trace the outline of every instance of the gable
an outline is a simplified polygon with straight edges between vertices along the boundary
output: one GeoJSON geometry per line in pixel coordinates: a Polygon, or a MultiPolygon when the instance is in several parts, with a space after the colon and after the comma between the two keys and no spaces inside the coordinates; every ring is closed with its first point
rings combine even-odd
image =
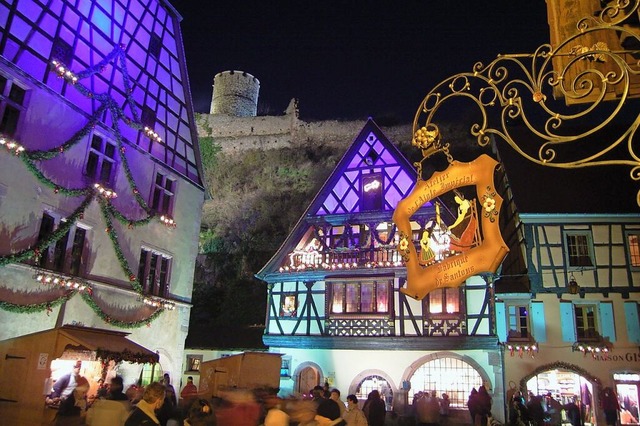
{"type": "MultiPolygon", "coordinates": [[[[395,228],[391,219],[396,206],[414,187],[416,180],[416,172],[412,165],[388,139],[370,118],[337,165],[279,250],[256,276],[262,279],[268,274],[293,266],[293,256],[304,260],[303,264],[324,267],[324,255],[329,250],[350,250],[363,244],[367,241],[376,246],[390,246],[396,237],[395,228]]],[[[390,252],[399,260],[394,248],[389,248],[390,252]]],[[[424,207],[432,209],[431,203],[427,203],[424,207]]]]}
{"type": "Polygon", "coordinates": [[[324,187],[314,201],[310,213],[317,216],[336,214],[350,214],[368,211],[393,211],[400,200],[409,193],[415,182],[415,172],[412,167],[397,149],[386,137],[373,121],[369,120],[326,182],[324,187]]]}

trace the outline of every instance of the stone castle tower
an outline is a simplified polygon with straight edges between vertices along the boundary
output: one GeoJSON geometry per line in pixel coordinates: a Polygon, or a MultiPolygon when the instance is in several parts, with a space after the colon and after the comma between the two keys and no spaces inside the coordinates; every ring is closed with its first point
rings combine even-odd
{"type": "Polygon", "coordinates": [[[259,80],[252,75],[245,72],[232,70],[221,72],[215,75],[214,79],[213,92],[210,114],[223,114],[238,117],[255,117],[257,114],[257,105],[260,86],[259,80]]]}

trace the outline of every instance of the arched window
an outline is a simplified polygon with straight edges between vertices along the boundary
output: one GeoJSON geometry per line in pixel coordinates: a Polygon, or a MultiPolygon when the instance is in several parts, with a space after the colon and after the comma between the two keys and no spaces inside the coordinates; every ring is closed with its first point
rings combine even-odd
{"type": "Polygon", "coordinates": [[[141,372],[139,382],[140,386],[145,386],[153,382],[157,382],[163,379],[163,370],[159,363],[145,363],[141,372]]]}
{"type": "Polygon", "coordinates": [[[377,375],[368,375],[357,386],[355,394],[357,396],[358,400],[363,402],[367,400],[369,393],[374,390],[378,390],[382,398],[385,402],[387,406],[387,410],[390,410],[391,405],[393,398],[393,389],[384,377],[377,375]]]}
{"type": "Polygon", "coordinates": [[[450,397],[450,407],[466,407],[466,403],[470,392],[472,388],[478,389],[483,383],[482,377],[477,370],[466,362],[460,359],[449,357],[444,357],[430,360],[426,362],[417,369],[410,378],[411,386],[409,393],[409,403],[412,403],[414,394],[421,391],[430,393],[435,391],[439,398],[444,392],[450,397]]]}

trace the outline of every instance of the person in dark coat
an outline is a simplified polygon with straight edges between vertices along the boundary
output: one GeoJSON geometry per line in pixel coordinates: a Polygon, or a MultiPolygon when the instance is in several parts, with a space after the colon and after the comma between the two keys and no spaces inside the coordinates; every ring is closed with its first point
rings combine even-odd
{"type": "Polygon", "coordinates": [[[383,426],[385,421],[386,413],[386,404],[381,398],[380,394],[378,390],[372,390],[368,395],[368,397],[363,407],[363,411],[368,420],[369,426],[383,426]]]}
{"type": "Polygon", "coordinates": [[[572,426],[583,426],[584,424],[582,420],[581,410],[579,406],[577,405],[576,400],[577,399],[574,395],[573,399],[562,407],[565,410],[567,418],[572,426]]]}
{"type": "Polygon", "coordinates": [[[141,401],[136,406],[126,421],[124,426],[156,426],[160,424],[155,412],[161,408],[165,400],[165,388],[163,384],[155,382],[150,384],[146,387],[141,401]]]}
{"type": "Polygon", "coordinates": [[[478,398],[478,411],[480,426],[487,426],[488,419],[491,415],[492,399],[484,385],[479,387],[477,396],[478,398]]]}
{"type": "Polygon", "coordinates": [[[601,406],[605,415],[605,421],[608,426],[615,426],[618,422],[618,413],[620,410],[620,406],[616,395],[613,389],[609,387],[605,387],[603,390],[601,400],[601,406]]]}
{"type": "Polygon", "coordinates": [[[479,409],[478,402],[478,390],[474,387],[471,391],[467,403],[467,405],[471,419],[471,424],[475,424],[476,419],[476,415],[479,409]]]}
{"type": "Polygon", "coordinates": [[[526,405],[533,426],[544,426],[544,415],[545,417],[544,409],[542,405],[542,397],[530,394],[528,403],[526,405]]]}
{"type": "MultiPolygon", "coordinates": [[[[316,415],[324,418],[330,420],[335,420],[339,419],[341,415],[340,408],[337,402],[329,397],[325,396],[324,388],[318,386],[313,390],[314,397],[314,401],[317,406],[316,411],[316,415]]],[[[346,422],[342,421],[336,424],[342,426],[346,425],[346,422]]]]}
{"type": "Polygon", "coordinates": [[[509,425],[514,426],[528,426],[530,422],[529,414],[526,406],[525,406],[523,397],[519,395],[514,395],[512,399],[511,404],[509,408],[509,425]]]}

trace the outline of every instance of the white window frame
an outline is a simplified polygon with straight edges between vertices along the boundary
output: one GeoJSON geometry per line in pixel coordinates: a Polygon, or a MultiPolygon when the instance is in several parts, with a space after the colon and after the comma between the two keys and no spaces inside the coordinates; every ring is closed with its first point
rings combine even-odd
{"type": "Polygon", "coordinates": [[[138,271],[138,279],[145,293],[148,294],[160,297],[166,297],[170,294],[171,282],[171,275],[173,263],[173,256],[148,246],[143,245],[141,246],[138,271]],[[156,257],[156,262],[160,261],[161,263],[163,259],[168,260],[165,282],[161,282],[161,271],[158,267],[162,264],[156,266],[156,270],[157,272],[154,277],[154,283],[147,282],[147,280],[151,271],[151,264],[153,257],[156,257]],[[143,270],[142,266],[142,256],[143,252],[149,253],[151,256],[146,258],[143,270]]]}
{"type": "Polygon", "coordinates": [[[118,165],[118,151],[117,143],[110,138],[98,132],[94,132],[90,134],[87,148],[87,152],[83,170],[84,175],[92,182],[102,183],[113,189],[113,185],[115,178],[118,165]],[[108,179],[102,179],[102,169],[105,161],[106,161],[112,164],[108,179]],[[93,154],[97,157],[97,164],[92,175],[88,169],[89,167],[89,161],[93,154]],[[93,147],[93,142],[96,137],[101,139],[102,142],[101,151],[93,147]],[[112,145],[114,148],[114,153],[113,157],[109,157],[106,152],[107,145],[112,145]]]}
{"type": "Polygon", "coordinates": [[[629,268],[633,270],[640,270],[640,230],[630,231],[625,231],[625,238],[629,268]],[[632,240],[631,239],[635,237],[635,241],[632,245],[632,240]]]}
{"type": "Polygon", "coordinates": [[[578,341],[598,341],[601,337],[600,316],[598,303],[574,303],[573,307],[575,322],[575,328],[576,336],[578,341]],[[585,325],[585,319],[583,319],[583,326],[579,327],[578,322],[579,314],[583,317],[589,314],[588,309],[594,314],[592,320],[587,319],[589,323],[585,325]],[[595,335],[584,335],[585,334],[591,334],[595,332],[595,335]],[[579,335],[583,333],[583,336],[579,335]]]}
{"type": "Polygon", "coordinates": [[[505,311],[506,311],[507,341],[527,341],[532,338],[531,319],[531,308],[528,302],[521,301],[523,302],[517,302],[507,303],[505,311]],[[523,307],[526,311],[526,315],[524,316],[526,324],[523,326],[521,322],[523,317],[520,313],[520,311],[523,307]],[[523,328],[526,328],[526,335],[522,336],[523,328]]]}
{"type": "MultiPolygon", "coordinates": [[[[53,271],[65,274],[81,277],[86,275],[87,259],[91,250],[88,246],[90,239],[89,233],[92,229],[88,225],[78,222],[71,226],[68,232],[63,254],[62,267],[58,268],[55,263],[55,254],[57,245],[64,240],[64,237],[42,250],[40,256],[46,258],[45,265],[39,262],[35,262],[37,266],[53,271]],[[83,241],[82,251],[79,258],[80,264],[78,271],[72,274],[71,268],[73,259],[72,254],[76,233],[80,228],[86,232],[83,241]]],[[[45,213],[54,220],[52,232],[56,231],[66,220],[63,216],[49,210],[45,209],[42,214],[38,230],[39,233],[45,213]]]]}
{"type": "Polygon", "coordinates": [[[158,213],[162,214],[173,215],[173,213],[175,202],[176,192],[178,181],[175,177],[163,170],[156,170],[154,174],[149,202],[149,206],[158,213]],[[169,198],[169,204],[165,209],[163,200],[167,195],[169,198]],[[166,183],[171,181],[171,190],[166,188],[166,183]],[[155,205],[156,192],[159,196],[158,205],[155,205]],[[160,175],[162,178],[162,183],[158,185],[157,180],[160,175]]]}
{"type": "Polygon", "coordinates": [[[587,269],[594,269],[596,266],[596,261],[592,234],[590,230],[565,230],[562,234],[566,268],[569,271],[579,271],[587,269]],[[572,257],[570,252],[571,248],[569,244],[569,238],[573,238],[577,237],[586,237],[586,247],[581,245],[576,246],[580,252],[586,249],[586,253],[581,253],[581,256],[585,256],[589,258],[591,265],[573,265],[571,261],[572,257]]]}

